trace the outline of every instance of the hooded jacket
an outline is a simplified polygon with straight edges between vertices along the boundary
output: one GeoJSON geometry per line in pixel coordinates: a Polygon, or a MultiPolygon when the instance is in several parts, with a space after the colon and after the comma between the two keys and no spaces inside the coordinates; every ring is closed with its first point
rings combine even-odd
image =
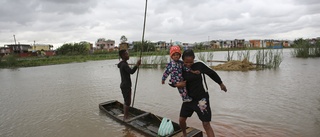
{"type": "Polygon", "coordinates": [[[118,66],[119,70],[120,70],[121,80],[120,88],[131,88],[132,86],[131,78],[130,75],[133,74],[134,74],[138,67],[136,66],[135,66],[131,69],[128,64],[127,61],[120,61],[117,66],[118,66]]]}

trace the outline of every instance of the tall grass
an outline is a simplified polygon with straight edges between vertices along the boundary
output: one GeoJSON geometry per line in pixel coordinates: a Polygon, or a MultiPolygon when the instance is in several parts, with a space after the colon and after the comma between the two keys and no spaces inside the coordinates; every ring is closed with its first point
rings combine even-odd
{"type": "MultiPolygon", "coordinates": [[[[17,67],[27,67],[49,65],[60,64],[76,62],[85,62],[89,60],[99,60],[114,59],[118,59],[119,57],[117,52],[114,52],[110,54],[102,54],[104,53],[98,54],[84,55],[62,56],[51,56],[47,58],[45,57],[38,57],[18,58],[12,55],[2,58],[0,62],[0,68],[17,67]]],[[[169,54],[167,50],[152,52],[143,52],[142,59],[142,63],[141,67],[146,68],[164,68],[170,60],[169,54]]],[[[279,67],[279,66],[282,61],[282,49],[281,51],[269,49],[265,51],[263,50],[257,51],[256,56],[255,54],[256,60],[256,64],[262,64],[270,68],[275,68],[279,67]]],[[[234,54],[236,54],[238,60],[247,59],[249,62],[250,54],[250,50],[246,50],[244,51],[231,51],[231,56],[228,51],[228,60],[234,60],[234,54]]],[[[213,59],[214,53],[213,51],[211,52],[200,52],[196,54],[197,58],[202,61],[206,62],[213,59]]],[[[130,60],[131,64],[135,64],[137,60],[140,56],[140,52],[130,52],[130,57],[136,57],[136,59],[130,60]]],[[[320,48],[312,48],[310,53],[320,54],[320,48]]]]}
{"type": "Polygon", "coordinates": [[[16,66],[18,63],[17,57],[14,55],[6,55],[8,56],[1,57],[0,64],[0,68],[12,68],[16,67],[16,66]]]}
{"type": "Polygon", "coordinates": [[[301,39],[297,39],[299,40],[295,40],[294,43],[294,49],[292,53],[294,55],[292,56],[305,58],[309,57],[309,53],[310,43],[308,41],[301,39]]]}
{"type": "Polygon", "coordinates": [[[13,55],[11,55],[4,57],[3,58],[0,65],[0,68],[23,67],[27,67],[40,66],[48,65],[63,64],[75,62],[85,62],[89,60],[100,60],[113,59],[117,59],[119,55],[115,54],[110,55],[106,54],[96,54],[94,55],[79,55],[67,56],[65,55],[45,57],[33,57],[23,58],[19,58],[13,55]]]}
{"type": "Polygon", "coordinates": [[[249,62],[250,56],[250,51],[249,50],[245,50],[243,51],[239,51],[237,52],[237,56],[238,60],[242,60],[247,59],[249,62]]]}
{"type": "Polygon", "coordinates": [[[264,49],[257,51],[257,52],[255,56],[256,60],[256,63],[258,66],[259,67],[274,68],[279,68],[280,65],[283,60],[283,53],[282,49],[269,49],[265,50],[264,49]]]}
{"type": "Polygon", "coordinates": [[[198,52],[200,53],[196,54],[197,58],[202,61],[205,62],[209,61],[207,60],[212,60],[214,56],[214,53],[212,52],[198,52]]]}
{"type": "MultiPolygon", "coordinates": [[[[251,59],[249,58],[253,57],[254,58],[255,56],[255,65],[254,63],[252,64],[257,66],[256,67],[257,69],[268,68],[275,68],[273,69],[279,68],[283,60],[283,50],[281,49],[266,49],[268,50],[263,49],[261,50],[257,50],[255,55],[253,56],[251,56],[251,51],[253,50],[246,50],[228,51],[227,58],[228,61],[237,60],[241,61],[246,60],[250,62],[251,59]],[[236,58],[234,58],[234,57],[236,53],[236,58]]],[[[202,52],[197,54],[199,55],[197,56],[199,60],[206,61],[206,58],[213,58],[213,53],[210,53],[211,55],[202,52]]]]}
{"type": "MultiPolygon", "coordinates": [[[[256,65],[258,69],[263,68],[278,68],[283,60],[283,53],[282,49],[260,49],[262,50],[257,50],[254,56],[252,57],[255,57],[255,65],[256,65]]],[[[236,51],[236,53],[235,52],[235,51],[228,52],[228,61],[237,60],[241,61],[246,59],[247,60],[250,62],[250,51],[252,50],[245,50],[241,51],[236,51]],[[235,60],[234,55],[234,54],[237,54],[237,58],[235,60]]]]}
{"type": "Polygon", "coordinates": [[[237,51],[231,50],[233,51],[228,51],[228,53],[225,58],[228,60],[226,61],[238,60],[242,60],[247,59],[249,62],[250,56],[250,50],[238,51],[237,51]],[[235,53],[237,56],[236,56],[237,58],[234,57],[235,53]]]}
{"type": "Polygon", "coordinates": [[[231,51],[231,52],[230,54],[230,50],[228,50],[228,55],[227,53],[226,60],[229,61],[234,60],[234,57],[235,51],[231,51]]]}
{"type": "MultiPolygon", "coordinates": [[[[156,68],[161,67],[159,68],[164,68],[169,61],[170,59],[168,55],[167,57],[167,51],[161,51],[157,52],[149,52],[143,53],[146,55],[142,55],[141,60],[141,68],[156,68]]],[[[130,61],[130,64],[135,64],[140,57],[140,53],[138,52],[135,53],[136,58],[135,59],[130,61]]]]}
{"type": "Polygon", "coordinates": [[[292,55],[295,57],[307,58],[310,57],[320,57],[320,40],[316,40],[316,42],[311,44],[308,40],[305,40],[301,38],[299,39],[298,39],[294,41],[294,46],[293,44],[294,50],[292,51],[292,55]]]}

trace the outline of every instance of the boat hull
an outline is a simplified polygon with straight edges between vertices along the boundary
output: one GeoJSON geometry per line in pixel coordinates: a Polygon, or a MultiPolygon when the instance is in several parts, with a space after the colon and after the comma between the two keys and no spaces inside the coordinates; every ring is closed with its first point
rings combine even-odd
{"type": "MultiPolygon", "coordinates": [[[[129,110],[129,115],[127,120],[123,122],[123,117],[120,115],[123,114],[123,104],[115,100],[111,100],[111,101],[104,102],[99,104],[99,106],[100,110],[104,111],[108,116],[123,124],[127,125],[135,129],[141,133],[147,136],[158,136],[157,133],[163,117],[158,116],[149,112],[144,111],[136,108],[130,107],[129,110]]],[[[188,126],[187,131],[188,137],[201,137],[203,136],[202,131],[199,130],[188,126]]],[[[172,121],[173,126],[174,128],[174,132],[167,136],[181,136],[182,134],[181,128],[180,128],[179,124],[176,123],[172,121]]]]}

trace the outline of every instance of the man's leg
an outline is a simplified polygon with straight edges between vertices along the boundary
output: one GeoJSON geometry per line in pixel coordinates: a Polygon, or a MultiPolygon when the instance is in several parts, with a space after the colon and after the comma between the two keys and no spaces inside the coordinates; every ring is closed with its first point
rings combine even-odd
{"type": "Polygon", "coordinates": [[[215,137],[214,132],[211,126],[210,122],[202,122],[202,123],[207,135],[207,137],[214,137],[214,135],[215,137]]]}
{"type": "Polygon", "coordinates": [[[179,124],[181,129],[183,133],[183,137],[186,137],[187,136],[186,131],[186,122],[187,118],[185,117],[180,117],[179,120],[179,124]]]}
{"type": "Polygon", "coordinates": [[[128,117],[129,113],[129,108],[131,104],[131,88],[127,89],[125,89],[124,92],[122,92],[124,99],[123,112],[124,110],[124,116],[123,120],[125,121],[128,117]]]}
{"type": "Polygon", "coordinates": [[[123,109],[124,113],[124,117],[123,120],[125,121],[128,117],[129,106],[125,105],[124,106],[124,111],[123,109]]]}

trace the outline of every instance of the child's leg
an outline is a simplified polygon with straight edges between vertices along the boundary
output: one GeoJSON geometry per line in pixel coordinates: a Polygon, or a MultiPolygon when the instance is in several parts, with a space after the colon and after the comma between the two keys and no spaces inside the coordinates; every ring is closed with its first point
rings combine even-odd
{"type": "Polygon", "coordinates": [[[188,102],[192,101],[192,98],[187,95],[187,91],[185,87],[183,88],[178,88],[178,90],[182,98],[183,102],[188,102]]]}

